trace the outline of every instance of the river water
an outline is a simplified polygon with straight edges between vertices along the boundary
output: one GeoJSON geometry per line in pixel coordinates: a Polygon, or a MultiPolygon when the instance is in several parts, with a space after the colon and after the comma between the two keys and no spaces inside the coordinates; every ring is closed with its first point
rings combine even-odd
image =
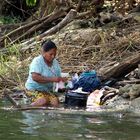
{"type": "MultiPolygon", "coordinates": [[[[89,112],[91,113],[84,111],[75,111],[75,113],[70,111],[67,112],[63,111],[63,113],[59,111],[36,110],[20,111],[8,110],[0,109],[0,140],[56,140],[139,140],[140,138],[140,117],[138,116],[127,113],[113,112],[89,112]]],[[[0,106],[4,106],[3,105],[2,101],[0,106]]]]}

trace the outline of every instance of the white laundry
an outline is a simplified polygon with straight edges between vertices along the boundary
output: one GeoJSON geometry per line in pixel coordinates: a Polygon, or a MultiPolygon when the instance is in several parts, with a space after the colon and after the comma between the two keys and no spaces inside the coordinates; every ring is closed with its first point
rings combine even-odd
{"type": "Polygon", "coordinates": [[[59,89],[64,89],[65,87],[65,83],[61,81],[57,83],[53,86],[55,86],[55,90],[53,91],[58,92],[59,89]]]}

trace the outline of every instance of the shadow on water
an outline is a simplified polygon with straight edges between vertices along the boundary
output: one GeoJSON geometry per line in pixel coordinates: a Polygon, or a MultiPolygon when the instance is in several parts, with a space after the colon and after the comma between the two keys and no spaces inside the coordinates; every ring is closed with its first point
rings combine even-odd
{"type": "MultiPolygon", "coordinates": [[[[140,126],[140,120],[139,116],[135,116],[127,113],[117,112],[87,112],[83,110],[79,110],[75,111],[71,110],[64,113],[58,111],[38,110],[19,111],[9,110],[5,110],[1,109],[0,112],[0,139],[3,140],[27,140],[25,139],[32,140],[78,140],[76,139],[85,140],[119,140],[138,140],[140,136],[139,132],[140,126]]],[[[0,106],[4,106],[4,102],[0,105],[0,106]]]]}

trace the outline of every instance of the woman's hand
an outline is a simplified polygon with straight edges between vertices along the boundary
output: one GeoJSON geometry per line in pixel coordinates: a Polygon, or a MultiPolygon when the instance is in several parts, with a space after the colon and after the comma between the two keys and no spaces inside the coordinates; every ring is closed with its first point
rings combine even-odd
{"type": "Polygon", "coordinates": [[[67,82],[68,78],[66,77],[60,77],[62,78],[61,81],[63,82],[67,82]]]}
{"type": "Polygon", "coordinates": [[[40,74],[36,73],[32,73],[32,79],[37,82],[40,83],[54,82],[61,82],[59,81],[66,82],[68,79],[65,77],[45,77],[40,74]]]}
{"type": "Polygon", "coordinates": [[[66,82],[67,80],[67,78],[65,77],[53,77],[53,82],[61,82],[59,81],[66,82]]]}

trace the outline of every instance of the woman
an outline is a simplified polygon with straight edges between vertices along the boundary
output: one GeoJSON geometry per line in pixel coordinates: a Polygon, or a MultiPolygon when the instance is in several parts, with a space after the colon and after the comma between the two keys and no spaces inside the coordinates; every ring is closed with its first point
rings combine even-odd
{"type": "Polygon", "coordinates": [[[55,44],[55,43],[50,40],[42,43],[41,53],[42,54],[34,58],[30,65],[29,71],[29,75],[27,80],[25,84],[25,86],[27,90],[27,95],[31,96],[33,102],[30,104],[33,106],[39,106],[50,105],[56,107],[58,107],[59,103],[58,97],[52,93],[53,91],[53,83],[56,83],[61,81],[65,82],[66,80],[66,78],[62,78],[61,75],[61,69],[58,62],[55,58],[57,52],[57,48],[55,44]]]}

